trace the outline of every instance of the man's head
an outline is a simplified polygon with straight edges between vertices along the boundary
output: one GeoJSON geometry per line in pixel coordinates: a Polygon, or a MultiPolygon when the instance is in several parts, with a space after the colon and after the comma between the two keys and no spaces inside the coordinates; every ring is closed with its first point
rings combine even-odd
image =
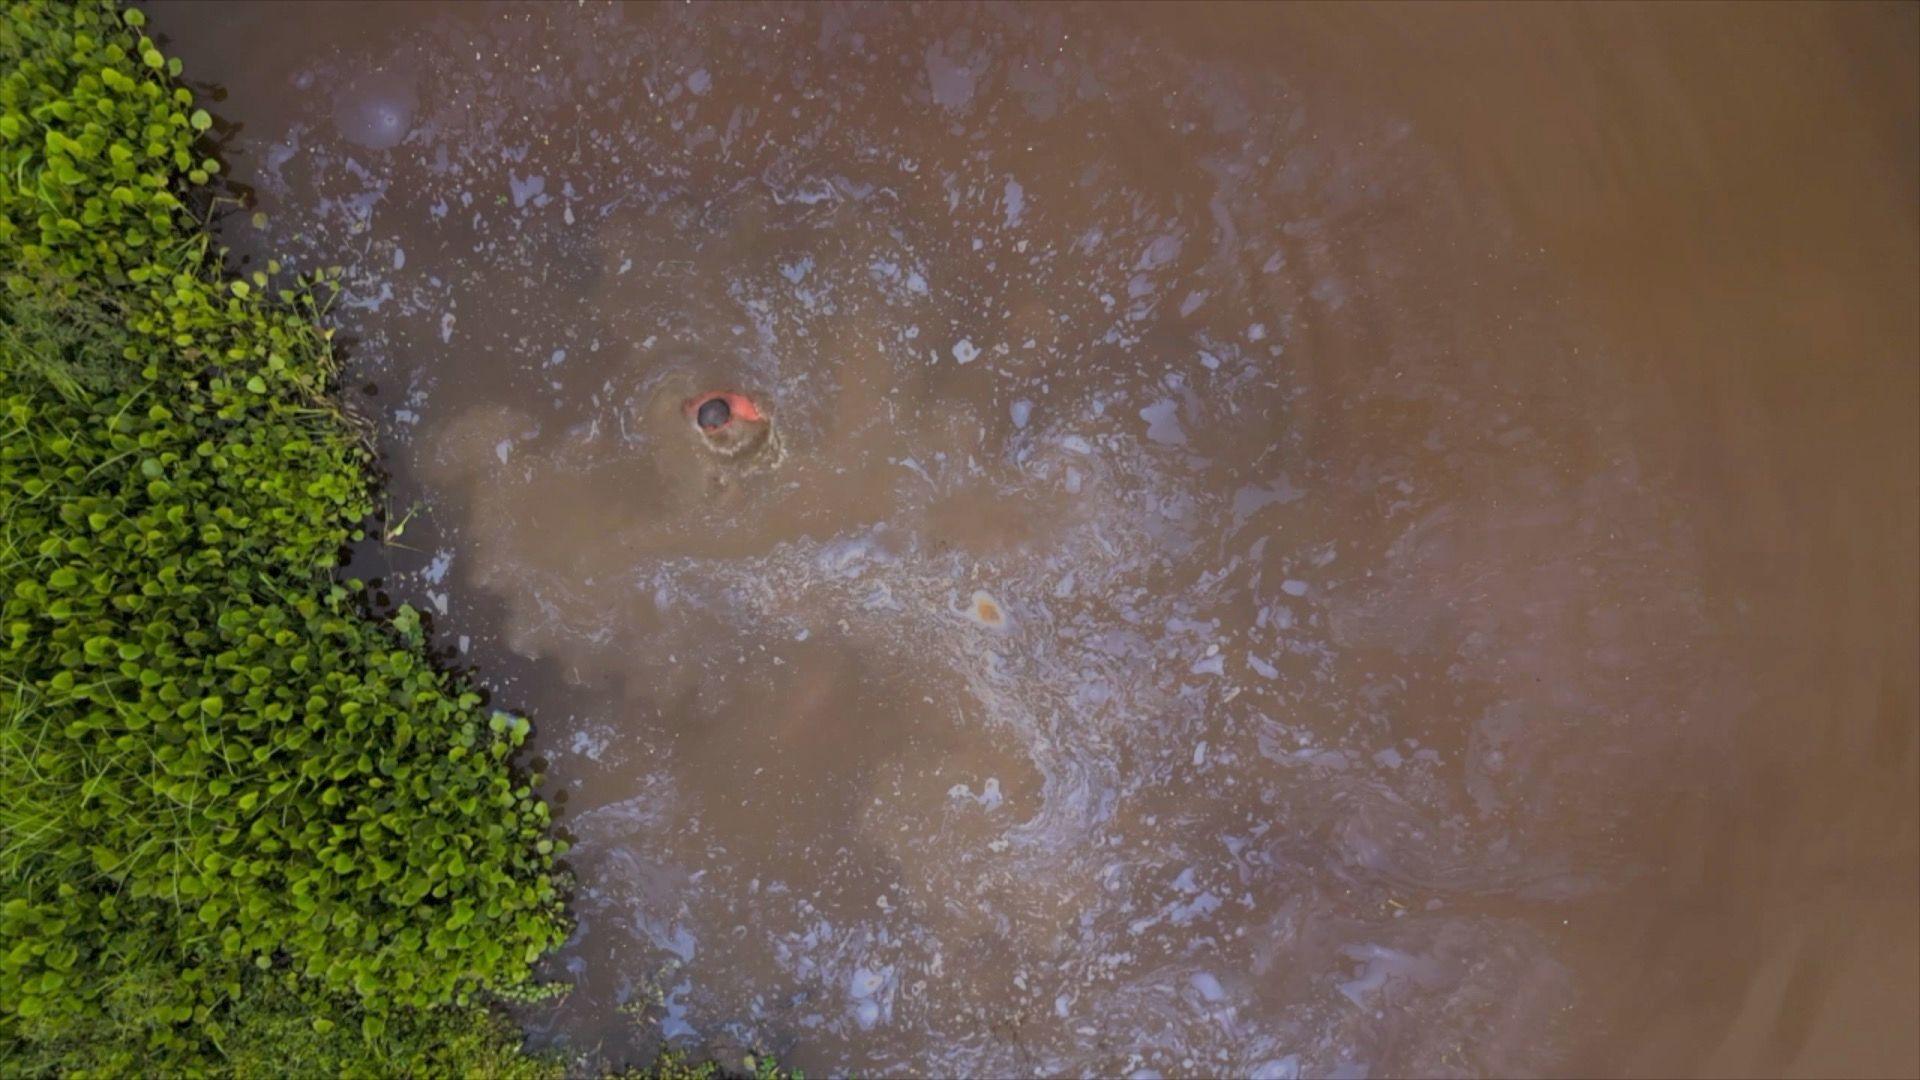
{"type": "Polygon", "coordinates": [[[686,401],[683,410],[709,451],[731,461],[743,461],[767,449],[771,443],[772,423],[751,398],[733,391],[712,391],[686,401]]]}
{"type": "Polygon", "coordinates": [[[696,423],[703,433],[712,433],[726,426],[731,420],[731,409],[724,396],[715,396],[709,398],[700,405],[695,414],[696,423]]]}

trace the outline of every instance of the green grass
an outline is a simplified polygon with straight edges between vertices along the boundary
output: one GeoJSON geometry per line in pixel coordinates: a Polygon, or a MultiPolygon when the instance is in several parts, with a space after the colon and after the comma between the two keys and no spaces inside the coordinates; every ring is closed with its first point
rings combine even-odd
{"type": "MultiPolygon", "coordinates": [[[[548,808],[509,764],[529,732],[526,719],[483,709],[478,695],[431,664],[415,611],[376,622],[356,606],[357,583],[336,583],[339,554],[375,506],[368,451],[334,404],[335,365],[323,319],[329,283],[266,272],[231,278],[195,214],[220,166],[196,145],[213,121],[175,81],[181,69],[142,34],[142,13],[97,0],[76,4],[6,0],[0,14],[0,889],[0,1075],[418,1076],[561,1077],[562,1062],[527,1055],[496,1003],[540,998],[532,965],[567,934],[548,808]]],[[[667,1054],[645,1074],[671,1080],[787,1076],[765,1057],[732,1071],[667,1054]]]]}
{"type": "Polygon", "coordinates": [[[219,166],[195,146],[211,120],[173,80],[180,69],[142,35],[140,13],[103,4],[8,3],[0,26],[0,616],[0,1073],[378,1073],[551,1075],[553,1065],[522,1057],[484,1002],[531,993],[531,965],[566,935],[547,808],[508,764],[529,724],[498,712],[428,663],[417,615],[371,622],[331,572],[373,505],[366,450],[332,404],[333,359],[321,320],[325,282],[228,277],[190,205],[219,166]]]}

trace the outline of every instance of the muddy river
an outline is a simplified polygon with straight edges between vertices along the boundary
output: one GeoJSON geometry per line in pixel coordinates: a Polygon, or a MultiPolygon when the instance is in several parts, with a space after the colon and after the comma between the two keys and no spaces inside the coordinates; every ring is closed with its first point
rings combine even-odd
{"type": "Polygon", "coordinates": [[[337,318],[355,406],[374,423],[390,475],[389,545],[361,551],[355,570],[433,616],[437,644],[535,724],[535,760],[572,836],[578,931],[549,970],[571,993],[524,1016],[532,1040],[592,1066],[647,1061],[662,1039],[704,1053],[767,1049],[814,1075],[1334,1076],[1507,1073],[1910,1073],[1920,1068],[1916,509],[1920,477],[1920,147],[1915,110],[1920,7],[684,6],[155,3],[152,21],[216,103],[228,172],[245,198],[219,225],[241,257],[345,268],[337,318]]]}

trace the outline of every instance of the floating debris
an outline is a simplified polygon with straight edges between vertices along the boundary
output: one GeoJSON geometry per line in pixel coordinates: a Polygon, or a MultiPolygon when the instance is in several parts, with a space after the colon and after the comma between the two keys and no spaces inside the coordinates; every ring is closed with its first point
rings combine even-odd
{"type": "Polygon", "coordinates": [[[1010,625],[1005,606],[988,592],[977,590],[972,595],[962,613],[970,620],[982,626],[996,630],[1004,630],[1010,625]]]}

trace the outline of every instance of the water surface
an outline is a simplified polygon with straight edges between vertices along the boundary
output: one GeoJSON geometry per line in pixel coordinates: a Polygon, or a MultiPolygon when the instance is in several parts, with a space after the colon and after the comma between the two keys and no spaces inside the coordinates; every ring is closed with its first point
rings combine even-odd
{"type": "Polygon", "coordinates": [[[601,1064],[647,1060],[661,1036],[706,1052],[769,1049],[813,1074],[1310,1075],[1683,1072],[1912,1073],[1916,1050],[1916,350],[1916,8],[1253,8],[155,4],[155,21],[196,78],[222,86],[226,160],[252,201],[222,224],[236,250],[347,269],[337,319],[390,472],[396,545],[363,557],[388,594],[436,614],[437,641],[536,721],[538,763],[573,835],[579,929],[552,969],[573,991],[527,1019],[535,1041],[601,1064]],[[709,390],[745,394],[774,425],[763,453],[712,455],[684,406],[709,390]]]}

